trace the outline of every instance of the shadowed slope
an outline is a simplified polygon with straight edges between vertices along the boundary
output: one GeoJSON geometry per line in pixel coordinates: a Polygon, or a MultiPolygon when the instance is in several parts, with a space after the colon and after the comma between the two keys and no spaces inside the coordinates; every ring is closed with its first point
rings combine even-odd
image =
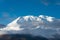
{"type": "Polygon", "coordinates": [[[7,35],[2,35],[0,36],[0,40],[48,40],[48,39],[41,36],[33,36],[29,34],[20,34],[22,35],[18,34],[11,34],[9,35],[5,34],[7,35]]]}

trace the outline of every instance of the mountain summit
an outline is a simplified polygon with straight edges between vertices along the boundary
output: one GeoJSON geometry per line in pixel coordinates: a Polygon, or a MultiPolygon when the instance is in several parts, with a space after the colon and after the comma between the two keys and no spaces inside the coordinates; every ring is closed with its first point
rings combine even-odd
{"type": "Polygon", "coordinates": [[[5,33],[10,34],[31,34],[35,36],[36,36],[39,35],[37,36],[41,35],[45,37],[54,37],[52,35],[56,34],[56,33],[60,34],[60,30],[59,32],[60,28],[60,19],[57,19],[53,17],[49,16],[39,15],[41,16],[34,16],[28,15],[30,16],[25,16],[19,17],[11,22],[12,23],[6,24],[8,25],[4,28],[0,29],[2,34],[3,33],[7,34],[5,33]]]}
{"type": "Polygon", "coordinates": [[[55,18],[48,16],[40,15],[39,17],[35,16],[27,16],[19,17],[7,25],[7,28],[13,30],[20,30],[18,29],[22,27],[23,28],[38,28],[40,26],[46,25],[47,28],[47,25],[45,24],[50,23],[54,21],[53,19],[55,18]],[[14,29],[15,26],[16,29],[14,29]]]}

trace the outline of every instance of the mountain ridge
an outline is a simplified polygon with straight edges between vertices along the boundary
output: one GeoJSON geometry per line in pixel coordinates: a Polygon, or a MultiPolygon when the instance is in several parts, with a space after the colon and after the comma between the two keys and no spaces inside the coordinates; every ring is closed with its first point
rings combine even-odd
{"type": "Polygon", "coordinates": [[[38,16],[30,16],[32,15],[28,16],[18,17],[18,18],[14,20],[10,23],[4,28],[2,28],[0,32],[1,32],[2,35],[2,33],[9,34],[31,34],[35,36],[40,35],[41,35],[48,38],[49,37],[54,37],[51,35],[58,33],[59,33],[60,35],[59,31],[60,33],[59,29],[60,31],[59,27],[60,29],[59,25],[60,26],[59,24],[60,22],[60,20],[50,16],[46,16],[42,15],[38,16]],[[58,24],[59,26],[57,27],[58,24]]]}

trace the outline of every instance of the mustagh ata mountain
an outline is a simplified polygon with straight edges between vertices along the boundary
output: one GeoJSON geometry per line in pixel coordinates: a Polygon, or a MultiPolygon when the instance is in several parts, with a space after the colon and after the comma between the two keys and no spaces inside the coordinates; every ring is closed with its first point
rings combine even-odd
{"type": "Polygon", "coordinates": [[[25,16],[19,17],[13,21],[11,23],[7,24],[5,28],[0,28],[0,35],[5,34],[30,34],[34,36],[42,36],[48,38],[53,38],[53,35],[56,34],[60,34],[60,19],[57,19],[53,17],[49,16],[39,15],[41,16],[34,16],[28,15],[30,16],[25,16]]]}

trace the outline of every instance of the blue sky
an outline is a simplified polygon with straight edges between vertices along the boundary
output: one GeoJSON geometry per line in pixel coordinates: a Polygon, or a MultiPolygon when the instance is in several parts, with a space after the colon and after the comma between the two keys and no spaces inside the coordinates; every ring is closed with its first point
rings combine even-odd
{"type": "Polygon", "coordinates": [[[60,18],[60,0],[0,0],[0,24],[7,24],[16,18],[20,16],[31,15],[35,15],[36,16],[41,15],[45,15],[52,16],[58,18],[60,18]]]}

